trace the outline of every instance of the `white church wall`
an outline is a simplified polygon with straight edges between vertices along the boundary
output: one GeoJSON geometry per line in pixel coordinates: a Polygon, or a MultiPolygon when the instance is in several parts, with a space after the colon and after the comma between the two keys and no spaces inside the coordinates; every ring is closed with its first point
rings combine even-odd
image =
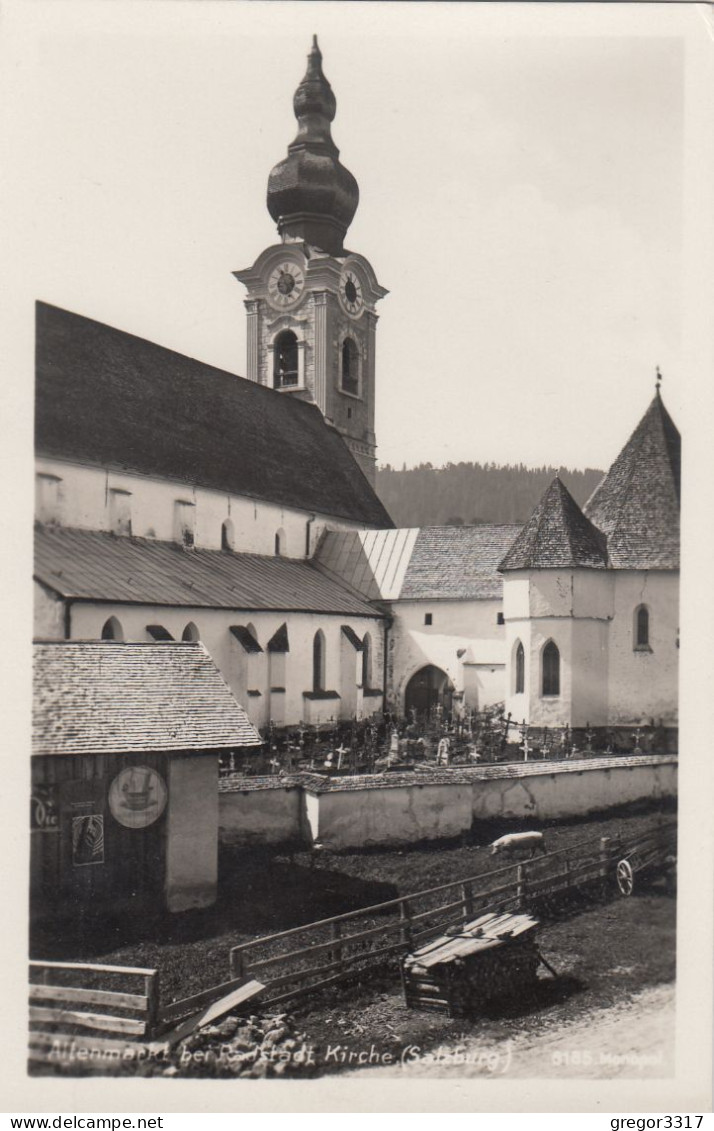
{"type": "Polygon", "coordinates": [[[476,664],[464,664],[462,676],[464,695],[463,705],[465,709],[482,711],[486,708],[498,703],[503,703],[505,699],[505,664],[488,665],[476,664]]]}
{"type": "MultiPolygon", "coordinates": [[[[105,621],[115,616],[121,625],[124,641],[148,641],[147,625],[161,625],[178,641],[188,626],[194,626],[232,691],[256,727],[266,727],[272,717],[276,725],[296,725],[301,721],[313,723],[354,717],[358,696],[363,718],[382,709],[382,696],[361,697],[356,687],[346,683],[341,657],[344,637],[341,625],[348,625],[361,640],[369,630],[372,646],[372,672],[378,688],[382,686],[383,660],[383,630],[381,620],[338,615],[146,606],[82,602],[72,605],[70,617],[72,639],[100,639],[105,621]],[[318,629],[323,632],[325,640],[325,691],[337,692],[336,697],[312,699],[303,694],[313,692],[313,640],[318,629]],[[249,654],[230,631],[230,625],[250,626],[263,651],[249,654]],[[268,642],[283,624],[287,624],[289,653],[267,653],[268,642]],[[271,679],[277,669],[270,662],[275,657],[284,683],[273,685],[271,679]],[[284,687],[284,691],[272,693],[271,686],[284,687]]],[[[359,679],[360,667],[356,661],[352,671],[354,680],[359,679]]],[[[42,605],[41,615],[49,625],[49,611],[42,605]]]]}
{"type": "MultiPolygon", "coordinates": [[[[504,697],[505,713],[519,722],[530,722],[530,702],[532,674],[530,665],[526,661],[531,651],[531,622],[523,617],[517,619],[510,617],[506,621],[506,641],[504,681],[505,692],[504,697]],[[524,676],[523,691],[516,692],[516,653],[519,642],[524,648],[524,676]]],[[[522,611],[524,599],[527,607],[527,587],[518,583],[515,603],[522,611]]],[[[509,577],[508,583],[504,586],[505,608],[513,607],[510,601],[510,593],[511,581],[509,577]]]]}
{"type": "Polygon", "coordinates": [[[345,530],[364,529],[361,524],[205,488],[143,475],[108,470],[65,461],[40,458],[37,464],[38,481],[43,487],[38,493],[42,520],[81,529],[127,534],[127,515],[133,536],[169,541],[176,538],[175,509],[178,500],[194,505],[194,545],[200,549],[222,549],[222,527],[226,521],[236,551],[273,556],[276,536],[281,531],[281,556],[306,558],[308,532],[312,554],[323,529],[345,530]],[[117,493],[121,493],[123,507],[117,508],[117,493]],[[50,494],[44,487],[48,482],[53,486],[50,494]],[[120,520],[122,529],[115,528],[120,520]]]}
{"type": "Polygon", "coordinates": [[[506,574],[504,578],[504,612],[507,630],[506,669],[506,710],[516,719],[537,727],[603,725],[608,722],[608,633],[614,611],[615,578],[612,571],[580,570],[535,570],[528,573],[506,574]],[[553,641],[560,654],[560,691],[558,695],[543,695],[543,649],[549,640],[553,641]],[[525,655],[524,691],[516,694],[515,657],[518,640],[523,643],[525,655]]]}
{"type": "MultiPolygon", "coordinates": [[[[612,571],[580,569],[574,570],[541,569],[531,571],[527,576],[529,585],[528,606],[530,616],[535,617],[551,616],[606,617],[614,615],[612,571]]],[[[522,601],[522,593],[518,593],[517,601],[522,601]]]]}
{"type": "Polygon", "coordinates": [[[578,619],[573,622],[573,641],[571,681],[572,689],[571,725],[575,727],[604,726],[608,720],[608,685],[609,621],[593,619],[578,619]]]}
{"type": "Polygon", "coordinates": [[[465,691],[464,706],[481,710],[486,702],[500,701],[504,698],[503,671],[503,646],[505,627],[497,622],[503,607],[501,599],[394,601],[392,607],[394,620],[391,632],[392,645],[390,658],[391,678],[390,685],[396,709],[403,712],[406,685],[414,674],[426,665],[433,664],[446,672],[458,692],[465,691]],[[484,655],[478,658],[493,661],[485,665],[484,680],[471,675],[465,683],[462,659],[457,653],[485,641],[484,655]],[[488,655],[488,642],[494,642],[492,657],[488,655]],[[426,615],[431,615],[431,625],[424,624],[426,615]],[[486,698],[482,701],[478,688],[486,698]]]}
{"type": "Polygon", "coordinates": [[[503,574],[503,611],[506,624],[514,620],[527,618],[530,614],[530,581],[528,572],[509,572],[503,574]]]}
{"type": "Polygon", "coordinates": [[[610,620],[614,614],[615,570],[593,570],[581,569],[573,572],[573,614],[578,617],[610,620]]]}
{"type": "Polygon", "coordinates": [[[539,727],[553,727],[572,726],[573,661],[574,657],[573,618],[550,616],[531,620],[530,647],[526,652],[525,663],[531,674],[529,689],[529,711],[526,719],[531,725],[539,727]],[[560,661],[559,695],[543,695],[543,649],[551,639],[558,649],[560,661]]]}
{"type": "Polygon", "coordinates": [[[636,723],[654,718],[655,722],[675,723],[677,719],[678,671],[679,575],[673,571],[623,571],[617,571],[615,590],[615,615],[610,630],[609,721],[612,725],[636,723]],[[649,646],[641,649],[635,647],[635,610],[644,603],[649,613],[649,646]]]}
{"type": "Polygon", "coordinates": [[[47,590],[37,582],[33,583],[33,636],[35,640],[42,639],[56,640],[64,638],[64,606],[47,590]]]}

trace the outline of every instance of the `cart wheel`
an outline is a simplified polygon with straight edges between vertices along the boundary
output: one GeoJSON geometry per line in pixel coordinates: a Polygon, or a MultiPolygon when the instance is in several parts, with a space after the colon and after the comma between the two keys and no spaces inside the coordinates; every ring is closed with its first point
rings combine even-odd
{"type": "Polygon", "coordinates": [[[617,863],[616,870],[616,880],[619,891],[624,896],[630,896],[634,888],[634,874],[630,862],[626,859],[622,859],[617,863]]]}

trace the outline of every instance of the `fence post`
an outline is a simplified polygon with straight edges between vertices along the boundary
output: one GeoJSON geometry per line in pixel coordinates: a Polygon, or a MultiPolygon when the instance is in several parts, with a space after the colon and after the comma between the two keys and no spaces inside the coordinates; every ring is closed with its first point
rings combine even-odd
{"type": "Polygon", "coordinates": [[[471,918],[473,914],[473,901],[472,894],[473,890],[472,885],[469,881],[461,884],[461,894],[463,903],[462,914],[465,921],[471,918]]]}
{"type": "Polygon", "coordinates": [[[243,951],[241,948],[233,948],[230,952],[230,973],[232,979],[243,978],[245,975],[245,971],[243,951]]]}
{"type": "Polygon", "coordinates": [[[412,929],[409,902],[405,899],[399,899],[399,914],[401,930],[400,931],[401,942],[412,950],[412,929]]]}
{"type": "Polygon", "coordinates": [[[600,874],[602,882],[603,893],[606,889],[610,863],[610,852],[611,838],[606,836],[600,839],[599,857],[600,863],[600,874]]]}
{"type": "Polygon", "coordinates": [[[341,939],[341,922],[333,922],[331,926],[331,932],[332,938],[336,943],[335,948],[330,950],[331,957],[331,961],[341,962],[342,958],[342,946],[339,940],[341,939]]]}
{"type": "Polygon", "coordinates": [[[517,865],[516,882],[517,880],[516,896],[518,909],[521,910],[525,908],[527,899],[527,871],[525,865],[521,863],[517,865]]]}
{"type": "Polygon", "coordinates": [[[150,1040],[154,1035],[157,1025],[159,1013],[159,975],[156,970],[151,974],[145,976],[145,991],[147,1002],[146,1037],[150,1040]]]}

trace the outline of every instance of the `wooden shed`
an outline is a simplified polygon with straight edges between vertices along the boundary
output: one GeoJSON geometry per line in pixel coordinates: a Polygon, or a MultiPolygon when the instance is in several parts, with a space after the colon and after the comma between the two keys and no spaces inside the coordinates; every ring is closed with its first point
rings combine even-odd
{"type": "Polygon", "coordinates": [[[204,647],[201,643],[133,643],[59,641],[34,644],[33,729],[31,823],[31,909],[33,918],[91,907],[152,904],[175,912],[210,905],[216,898],[218,835],[218,759],[220,755],[262,742],[204,647]]]}

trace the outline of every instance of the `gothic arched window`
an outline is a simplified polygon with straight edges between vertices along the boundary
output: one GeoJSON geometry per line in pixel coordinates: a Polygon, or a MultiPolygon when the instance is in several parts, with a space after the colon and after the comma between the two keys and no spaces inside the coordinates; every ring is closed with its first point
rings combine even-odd
{"type": "Polygon", "coordinates": [[[322,631],[318,630],[314,637],[313,644],[313,692],[325,691],[325,638],[322,631]]]}
{"type": "Polygon", "coordinates": [[[355,396],[359,395],[359,351],[353,339],[347,337],[342,345],[341,364],[341,386],[342,390],[355,396]]]}
{"type": "Polygon", "coordinates": [[[559,650],[551,639],[545,645],[542,655],[542,696],[558,696],[560,692],[560,657],[559,650]]]}
{"type": "Polygon", "coordinates": [[[362,687],[366,690],[371,688],[372,684],[372,645],[370,633],[366,632],[362,644],[362,687]]]}
{"type": "Polygon", "coordinates": [[[284,530],[282,527],[275,533],[275,556],[279,556],[284,555],[286,539],[284,530]]]}
{"type": "Polygon", "coordinates": [[[122,626],[116,617],[112,616],[103,624],[101,635],[101,639],[107,641],[124,642],[124,634],[122,626]]]}
{"type": "Polygon", "coordinates": [[[185,627],[182,633],[182,641],[187,642],[197,642],[200,640],[200,636],[197,627],[193,622],[189,622],[185,627]]]}
{"type": "Polygon", "coordinates": [[[273,384],[275,389],[298,386],[299,381],[299,356],[298,341],[295,333],[289,330],[285,330],[280,333],[275,340],[274,347],[274,357],[273,384]]]}
{"type": "Polygon", "coordinates": [[[648,608],[644,605],[640,605],[635,612],[635,648],[644,650],[648,649],[650,644],[649,637],[649,613],[648,608]]]}
{"type": "Polygon", "coordinates": [[[525,688],[525,655],[522,643],[519,640],[515,654],[515,694],[523,693],[525,688]]]}
{"type": "Polygon", "coordinates": [[[235,540],[234,525],[232,519],[227,519],[222,523],[221,532],[221,550],[233,550],[235,545],[235,540]]]}

